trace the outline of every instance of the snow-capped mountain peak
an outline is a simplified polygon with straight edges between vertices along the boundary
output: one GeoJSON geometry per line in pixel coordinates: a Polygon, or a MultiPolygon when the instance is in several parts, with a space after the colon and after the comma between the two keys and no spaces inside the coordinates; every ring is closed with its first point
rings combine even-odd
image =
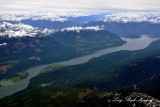
{"type": "Polygon", "coordinates": [[[63,17],[59,16],[61,15],[57,15],[54,13],[32,13],[28,12],[30,13],[24,13],[26,14],[18,13],[20,14],[17,13],[13,14],[15,13],[9,14],[11,13],[7,14],[0,14],[0,20],[7,21],[15,21],[19,22],[23,20],[29,20],[27,19],[34,20],[46,20],[55,21],[64,22],[68,20],[67,18],[63,17]]]}
{"type": "Polygon", "coordinates": [[[0,37],[2,37],[6,36],[10,38],[13,37],[22,37],[26,36],[35,37],[37,35],[41,36],[41,35],[45,36],[43,35],[48,35],[54,32],[54,30],[48,30],[47,28],[45,29],[41,29],[34,27],[33,27],[29,25],[21,24],[23,23],[14,24],[6,22],[2,22],[1,24],[0,22],[0,37]]]}
{"type": "Polygon", "coordinates": [[[127,12],[125,13],[115,13],[110,15],[106,15],[106,16],[98,20],[98,21],[109,22],[116,22],[120,23],[135,22],[145,22],[156,23],[160,23],[160,13],[158,12],[145,12],[147,13],[143,12],[127,12]]]}
{"type": "Polygon", "coordinates": [[[74,31],[79,32],[83,30],[92,30],[96,31],[103,30],[103,26],[97,26],[85,27],[77,26],[73,26],[75,27],[70,27],[60,30],[63,31],[74,31]]]}

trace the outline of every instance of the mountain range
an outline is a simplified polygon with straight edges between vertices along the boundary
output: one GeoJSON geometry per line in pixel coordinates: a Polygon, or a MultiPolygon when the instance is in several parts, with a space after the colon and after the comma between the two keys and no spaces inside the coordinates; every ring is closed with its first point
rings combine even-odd
{"type": "MultiPolygon", "coordinates": [[[[140,39],[141,35],[146,35],[150,38],[160,38],[160,12],[126,12],[120,13],[114,12],[116,13],[90,14],[85,15],[79,14],[69,15],[65,14],[59,15],[55,13],[19,14],[16,13],[12,14],[1,14],[0,17],[0,89],[6,86],[4,81],[7,81],[6,84],[11,81],[15,84],[26,79],[30,75],[25,71],[39,65],[55,63],[62,61],[67,61],[74,58],[86,55],[91,55],[99,50],[105,49],[111,50],[115,47],[123,46],[126,42],[124,38],[140,39]]],[[[40,74],[31,79],[28,87],[23,90],[0,99],[0,106],[5,107],[31,107],[37,106],[42,107],[46,106],[51,107],[116,107],[160,107],[160,84],[159,86],[160,78],[160,40],[156,40],[143,49],[139,50],[123,50],[109,53],[92,59],[85,63],[74,65],[51,65],[43,69],[40,74]]]]}

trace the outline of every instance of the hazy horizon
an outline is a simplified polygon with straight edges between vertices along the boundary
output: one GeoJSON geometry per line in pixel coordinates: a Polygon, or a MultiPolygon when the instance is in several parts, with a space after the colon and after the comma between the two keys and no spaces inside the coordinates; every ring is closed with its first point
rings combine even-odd
{"type": "Polygon", "coordinates": [[[93,11],[101,11],[110,10],[110,11],[114,10],[119,11],[117,10],[128,11],[160,11],[160,1],[158,0],[136,0],[132,1],[128,0],[118,0],[120,1],[114,0],[107,0],[109,1],[103,0],[83,0],[79,1],[71,0],[47,0],[49,1],[43,0],[29,0],[25,1],[17,0],[0,0],[0,12],[17,11],[58,11],[56,12],[63,10],[77,10],[86,11],[84,10],[93,11]]]}

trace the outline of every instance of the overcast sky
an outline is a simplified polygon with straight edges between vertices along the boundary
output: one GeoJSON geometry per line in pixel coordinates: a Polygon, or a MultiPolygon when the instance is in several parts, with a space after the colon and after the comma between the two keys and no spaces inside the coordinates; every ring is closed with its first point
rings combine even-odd
{"type": "Polygon", "coordinates": [[[43,11],[50,9],[119,9],[136,10],[160,10],[160,0],[0,0],[0,11],[24,11],[22,10],[31,11],[38,11],[45,10],[43,11]]]}

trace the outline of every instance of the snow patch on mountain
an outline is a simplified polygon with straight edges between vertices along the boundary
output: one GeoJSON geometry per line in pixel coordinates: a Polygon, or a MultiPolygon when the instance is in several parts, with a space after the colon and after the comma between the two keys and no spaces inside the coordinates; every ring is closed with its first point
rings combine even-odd
{"type": "Polygon", "coordinates": [[[1,43],[0,46],[4,46],[8,44],[6,43],[1,43]]]}
{"type": "Polygon", "coordinates": [[[103,26],[97,26],[85,27],[77,26],[73,26],[75,27],[70,27],[60,30],[63,31],[74,31],[79,32],[83,30],[91,30],[96,31],[103,30],[103,26]]]}
{"type": "Polygon", "coordinates": [[[122,23],[133,22],[145,22],[156,23],[160,23],[160,12],[128,12],[124,13],[115,13],[110,15],[106,15],[106,16],[96,21],[111,22],[109,23],[114,22],[122,23]]]}
{"type": "Polygon", "coordinates": [[[39,36],[46,36],[51,34],[55,31],[53,30],[48,30],[47,28],[45,29],[40,29],[35,27],[29,26],[31,25],[27,25],[20,23],[16,24],[6,23],[8,22],[4,22],[0,23],[0,37],[2,37],[6,36],[10,38],[13,37],[22,37],[27,36],[34,37],[38,35],[39,36]]]}
{"type": "Polygon", "coordinates": [[[85,14],[81,12],[77,12],[78,10],[74,12],[72,12],[68,10],[63,10],[65,11],[57,12],[58,11],[52,12],[32,12],[28,11],[24,12],[25,11],[19,12],[14,12],[0,13],[0,20],[5,21],[15,21],[19,22],[23,20],[46,20],[62,22],[68,21],[68,18],[71,17],[87,16],[91,14],[92,13],[85,13],[85,14]]]}
{"type": "Polygon", "coordinates": [[[96,10],[80,9],[53,9],[46,11],[40,10],[42,11],[4,11],[6,12],[0,11],[0,20],[7,21],[20,21],[29,19],[32,20],[44,20],[57,21],[64,22],[70,20],[67,18],[72,17],[76,18],[74,17],[84,16],[88,16],[90,15],[102,13],[102,10],[96,10]]]}
{"type": "Polygon", "coordinates": [[[15,14],[11,13],[13,14],[0,14],[0,20],[7,21],[17,21],[18,22],[24,20],[29,20],[27,19],[34,20],[45,20],[56,21],[63,22],[67,21],[67,18],[63,17],[62,17],[59,15],[57,15],[53,13],[41,13],[27,14],[15,14]]]}

